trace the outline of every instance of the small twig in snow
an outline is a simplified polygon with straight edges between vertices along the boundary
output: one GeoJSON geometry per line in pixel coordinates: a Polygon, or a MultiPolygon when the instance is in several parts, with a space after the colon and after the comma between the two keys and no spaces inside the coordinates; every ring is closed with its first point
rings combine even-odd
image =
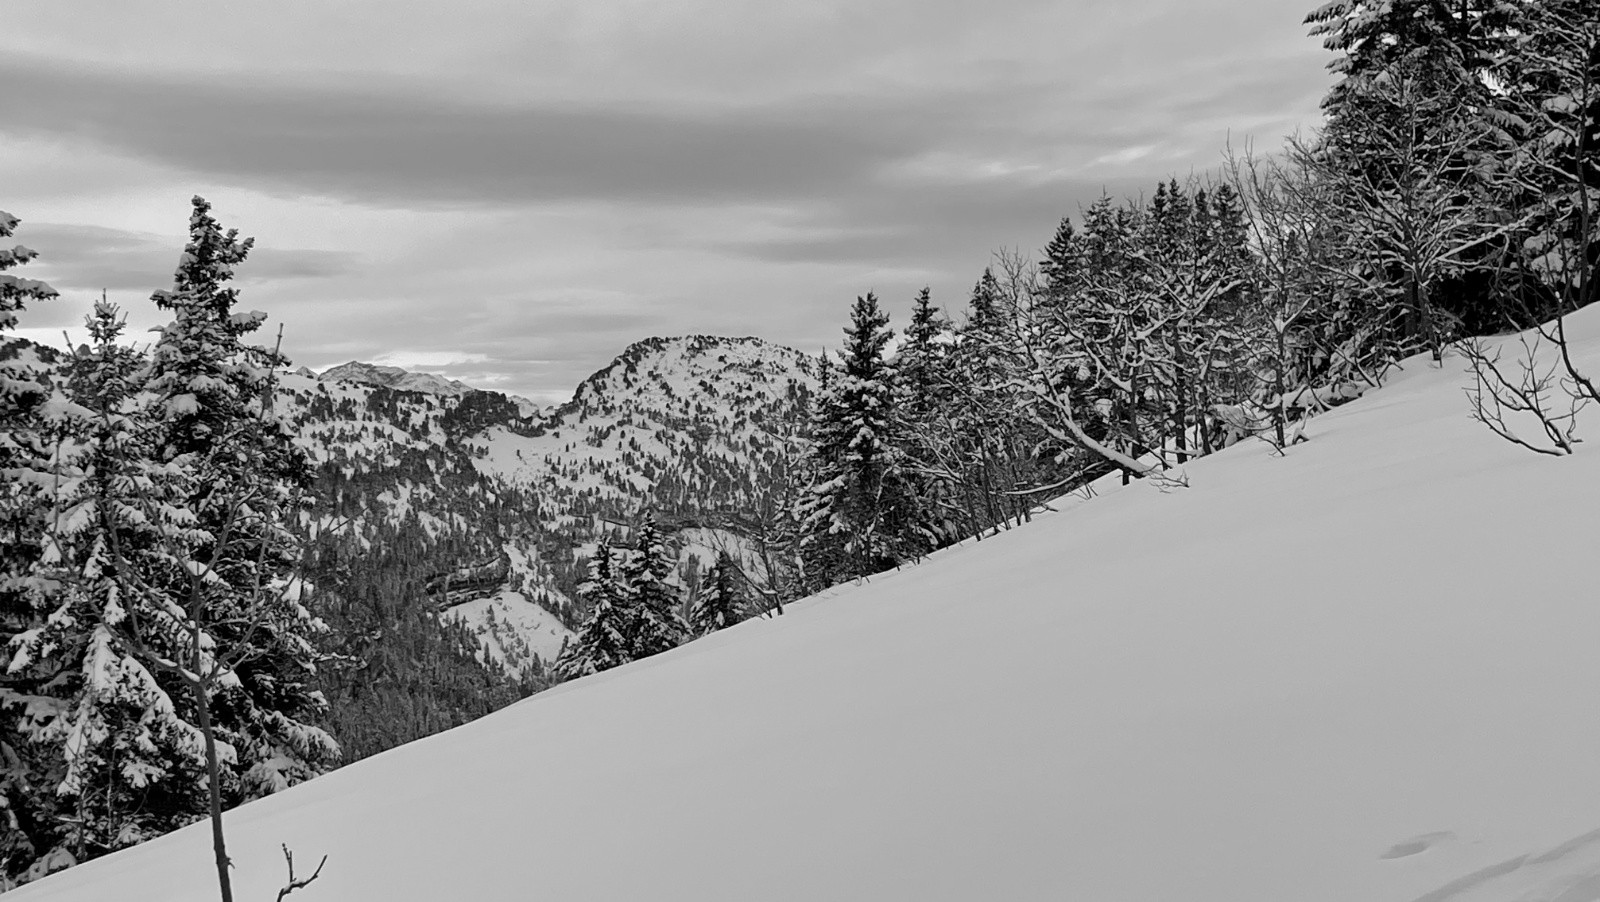
{"type": "Polygon", "coordinates": [[[308,877],[297,879],[294,874],[294,866],[293,853],[284,843],[282,847],[286,859],[289,875],[289,882],[278,891],[277,902],[281,902],[287,896],[294,891],[305,887],[317,879],[328,858],[324,855],[314,873],[308,877]]]}

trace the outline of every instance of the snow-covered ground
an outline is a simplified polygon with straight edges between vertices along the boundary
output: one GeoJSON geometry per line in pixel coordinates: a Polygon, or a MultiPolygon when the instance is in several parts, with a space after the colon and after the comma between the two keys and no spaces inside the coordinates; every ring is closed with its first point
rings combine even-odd
{"type": "Polygon", "coordinates": [[[443,613],[445,618],[464,624],[476,634],[482,646],[481,655],[484,662],[499,665],[515,676],[537,658],[545,664],[553,664],[565,643],[573,634],[551,613],[519,592],[502,591],[491,597],[481,598],[451,607],[443,613]]]}
{"type": "MultiPolygon", "coordinates": [[[[1415,360],[1383,390],[1314,420],[1306,442],[1279,459],[1263,444],[1242,445],[1188,466],[1189,489],[1134,484],[859,586],[845,587],[658,657],[566,685],[459,729],[400,748],[231,813],[227,822],[239,899],[272,899],[284,877],[279,843],[293,847],[302,866],[329,855],[321,880],[290,898],[301,902],[436,902],[440,900],[1082,900],[1086,902],[1463,902],[1600,900],[1600,410],[1587,411],[1588,445],[1570,459],[1540,458],[1495,438],[1467,417],[1462,366],[1453,359],[1440,371],[1415,360]]],[[[214,899],[207,828],[203,824],[17,890],[15,902],[214,899]]],[[[1600,310],[1578,318],[1585,366],[1600,373],[1600,310]]]]}

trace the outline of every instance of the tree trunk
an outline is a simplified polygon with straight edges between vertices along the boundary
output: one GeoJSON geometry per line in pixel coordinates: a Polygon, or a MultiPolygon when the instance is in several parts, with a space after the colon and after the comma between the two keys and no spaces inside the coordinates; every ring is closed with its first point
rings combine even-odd
{"type": "Polygon", "coordinates": [[[226,851],[222,820],[222,809],[219,764],[209,702],[203,681],[198,679],[200,666],[198,640],[195,646],[195,676],[188,681],[197,706],[197,714],[205,746],[213,845],[220,892],[221,902],[234,902],[229,871],[230,862],[226,851]]]}
{"type": "Polygon", "coordinates": [[[1277,447],[1281,450],[1286,447],[1285,421],[1286,417],[1286,398],[1285,369],[1287,365],[1286,328],[1276,328],[1277,362],[1274,368],[1274,389],[1276,396],[1273,417],[1277,447]]]}

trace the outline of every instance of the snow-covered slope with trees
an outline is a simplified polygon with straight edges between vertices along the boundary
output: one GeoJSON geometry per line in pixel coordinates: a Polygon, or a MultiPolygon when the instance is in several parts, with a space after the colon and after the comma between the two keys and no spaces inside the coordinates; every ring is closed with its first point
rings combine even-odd
{"type": "MultiPolygon", "coordinates": [[[[1451,355],[1439,369],[1415,357],[1382,390],[1317,418],[1285,456],[1250,442],[1186,465],[1187,488],[1148,480],[1064,500],[1032,524],[792,606],[785,616],[747,622],[659,656],[570,683],[464,727],[405,746],[231,812],[227,818],[239,898],[271,898],[284,879],[280,843],[295,849],[301,868],[328,854],[322,877],[294,898],[342,900],[709,900],[1068,899],[1368,902],[1595,899],[1600,882],[1600,663],[1593,549],[1600,499],[1600,456],[1585,445],[1572,457],[1538,457],[1494,437],[1467,416],[1463,363],[1451,355]]],[[[16,901],[210,900],[209,833],[202,824],[17,889],[16,901]]],[[[1600,371],[1600,309],[1573,317],[1577,363],[1600,371]]],[[[1600,411],[1579,424],[1595,436],[1600,411]]]]}
{"type": "Polygon", "coordinates": [[[514,676],[521,673],[537,660],[543,664],[554,662],[573,633],[552,614],[520,593],[508,590],[451,607],[443,614],[446,619],[461,624],[471,630],[481,644],[481,660],[503,668],[514,676]]]}
{"type": "Polygon", "coordinates": [[[688,336],[638,341],[578,387],[572,400],[553,411],[526,436],[501,427],[489,430],[480,468],[515,483],[543,486],[542,498],[630,499],[645,491],[658,506],[682,506],[713,498],[729,512],[745,507],[779,476],[768,472],[793,461],[784,445],[794,442],[799,408],[814,390],[813,361],[799,351],[753,338],[688,336]]]}
{"type": "Polygon", "coordinates": [[[600,538],[627,541],[642,509],[651,511],[682,557],[682,579],[691,595],[718,552],[727,551],[745,563],[744,574],[756,588],[778,583],[771,550],[762,544],[780,531],[798,489],[796,470],[807,449],[801,438],[809,400],[816,389],[816,360],[796,350],[758,339],[694,335],[639,340],[578,386],[572,399],[525,428],[516,424],[492,425],[473,437],[475,467],[486,478],[539,500],[542,529],[555,540],[542,545],[542,554],[512,561],[512,571],[531,597],[567,617],[570,595],[587,572],[581,564],[600,538]]]}
{"type": "Polygon", "coordinates": [[[789,469],[802,451],[796,437],[813,384],[809,359],[798,351],[751,338],[692,336],[639,341],[578,387],[571,402],[531,417],[517,398],[467,389],[457,392],[414,387],[439,377],[353,362],[316,376],[286,372],[279,380],[285,411],[323,475],[322,495],[332,501],[328,527],[366,536],[412,521],[440,551],[427,555],[436,564],[423,578],[441,591],[441,606],[470,605],[454,619],[477,632],[488,657],[517,672],[535,658],[550,664],[568,630],[559,620],[574,618],[569,601],[584,569],[582,559],[599,536],[625,539],[640,509],[651,508],[675,534],[690,583],[723,550],[734,550],[761,577],[749,534],[760,529],[762,504],[770,521],[783,513],[768,489],[786,484],[789,469]],[[457,579],[446,588],[443,576],[471,570],[492,574],[493,579],[457,579]]]}

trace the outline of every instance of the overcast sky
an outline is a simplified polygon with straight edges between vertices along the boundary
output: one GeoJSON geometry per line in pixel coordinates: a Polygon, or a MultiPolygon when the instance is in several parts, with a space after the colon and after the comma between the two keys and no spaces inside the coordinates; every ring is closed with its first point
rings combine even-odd
{"type": "Polygon", "coordinates": [[[46,339],[78,321],[103,288],[144,328],[158,321],[148,295],[170,285],[194,193],[208,197],[222,222],[258,239],[239,275],[244,304],[286,324],[285,351],[314,370],[355,358],[441,372],[474,384],[555,402],[639,337],[693,333],[759,336],[813,352],[838,343],[852,298],[874,289],[901,322],[916,289],[931,284],[936,303],[958,310],[996,248],[1036,251],[1061,219],[1102,193],[1135,194],[1165,176],[1215,168],[1229,139],[1274,149],[1289,131],[1314,125],[1328,57],[1299,22],[1310,5],[1276,0],[761,0],[281,0],[250,5],[189,0],[6,0],[0,39],[0,207],[24,220],[17,239],[42,254],[26,274],[50,280],[64,296],[24,315],[25,335],[46,339]]]}

